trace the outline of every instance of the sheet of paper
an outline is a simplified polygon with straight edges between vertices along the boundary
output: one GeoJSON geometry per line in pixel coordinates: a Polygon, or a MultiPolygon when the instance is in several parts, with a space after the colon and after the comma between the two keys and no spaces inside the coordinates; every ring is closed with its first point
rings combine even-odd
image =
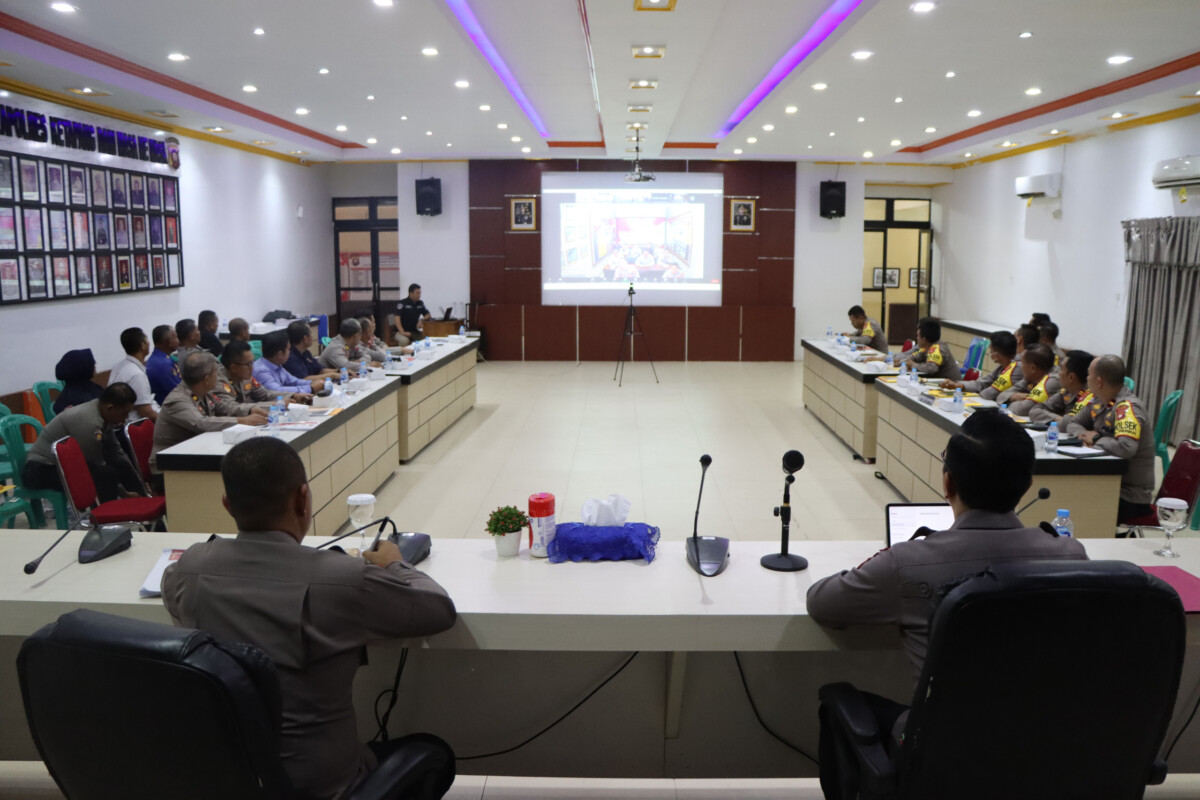
{"type": "Polygon", "coordinates": [[[1107,455],[1105,451],[1099,448],[1083,446],[1064,446],[1060,445],[1058,448],[1058,453],[1079,457],[1090,457],[1107,455]]]}
{"type": "Polygon", "coordinates": [[[168,565],[177,560],[183,554],[184,550],[178,549],[164,548],[159,558],[151,570],[139,591],[139,596],[145,598],[161,596],[161,583],[164,572],[168,565]]]}

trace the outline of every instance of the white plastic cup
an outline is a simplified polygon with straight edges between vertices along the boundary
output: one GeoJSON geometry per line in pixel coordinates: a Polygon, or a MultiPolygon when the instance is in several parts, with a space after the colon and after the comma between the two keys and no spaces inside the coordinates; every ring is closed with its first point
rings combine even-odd
{"type": "Polygon", "coordinates": [[[367,524],[375,518],[374,514],[376,498],[373,494],[351,494],[347,500],[350,521],[353,527],[357,528],[367,524]]]}

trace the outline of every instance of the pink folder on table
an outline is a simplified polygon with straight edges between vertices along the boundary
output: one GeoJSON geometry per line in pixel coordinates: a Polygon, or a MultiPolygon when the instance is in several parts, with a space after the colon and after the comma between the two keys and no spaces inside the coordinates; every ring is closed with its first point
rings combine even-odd
{"type": "Polygon", "coordinates": [[[1180,597],[1186,613],[1200,613],[1200,578],[1187,571],[1175,566],[1144,566],[1144,571],[1163,580],[1176,590],[1180,597]]]}

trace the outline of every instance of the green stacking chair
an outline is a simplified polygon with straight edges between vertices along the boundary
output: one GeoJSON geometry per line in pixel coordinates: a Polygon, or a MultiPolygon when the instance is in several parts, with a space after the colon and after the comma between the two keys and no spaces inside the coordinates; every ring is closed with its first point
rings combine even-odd
{"type": "Polygon", "coordinates": [[[1170,462],[1167,439],[1171,432],[1176,415],[1178,405],[1183,394],[1182,390],[1176,390],[1165,398],[1156,421],[1154,432],[1155,451],[1162,463],[1163,470],[1165,474],[1170,462]]]}
{"type": "Polygon", "coordinates": [[[45,421],[48,423],[57,415],[53,408],[53,400],[50,395],[50,390],[62,391],[64,388],[64,383],[60,381],[44,381],[34,383],[32,388],[40,403],[45,421]]]}
{"type": "MultiPolygon", "coordinates": [[[[0,525],[7,523],[7,528],[13,528],[17,517],[23,512],[26,516],[30,529],[38,528],[32,506],[29,500],[25,498],[13,498],[5,500],[0,500],[0,525]]],[[[7,496],[7,492],[2,496],[7,496]]]]}
{"type": "Polygon", "coordinates": [[[1134,380],[1132,377],[1126,376],[1124,380],[1125,387],[1131,392],[1135,391],[1136,385],[1134,380]]]}
{"type": "Polygon", "coordinates": [[[250,340],[249,345],[256,360],[262,358],[262,344],[261,340],[250,340]]]}
{"type": "Polygon", "coordinates": [[[321,347],[324,348],[328,346],[332,339],[332,337],[327,336],[323,336],[320,340],[321,347]]]}
{"type": "Polygon", "coordinates": [[[56,526],[65,529],[69,524],[70,518],[67,512],[67,498],[61,490],[35,490],[24,487],[21,476],[26,460],[26,453],[21,429],[23,425],[29,425],[40,435],[43,426],[35,419],[25,415],[11,414],[0,419],[0,436],[8,451],[13,471],[12,480],[16,487],[13,491],[17,499],[30,500],[35,526],[40,528],[47,524],[41,501],[45,500],[51,503],[54,513],[56,526]]]}

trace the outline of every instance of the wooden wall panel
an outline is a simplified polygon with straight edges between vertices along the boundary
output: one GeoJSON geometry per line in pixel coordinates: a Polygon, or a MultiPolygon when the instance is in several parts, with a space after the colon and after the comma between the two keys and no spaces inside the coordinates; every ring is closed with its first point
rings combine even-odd
{"type": "Polygon", "coordinates": [[[785,260],[761,260],[756,275],[758,285],[757,292],[758,302],[754,305],[763,306],[784,306],[789,307],[793,306],[794,274],[793,262],[790,258],[785,260]]]}
{"type": "Polygon", "coordinates": [[[737,165],[731,164],[724,172],[724,191],[726,198],[726,206],[728,206],[730,197],[745,196],[755,198],[757,202],[761,202],[760,193],[759,166],[756,162],[747,163],[743,162],[737,165]]]}
{"type": "Polygon", "coordinates": [[[504,259],[500,257],[485,256],[481,257],[472,256],[470,260],[470,298],[472,303],[483,304],[495,304],[502,303],[504,299],[504,259]]]}
{"type": "Polygon", "coordinates": [[[501,255],[505,253],[505,232],[507,221],[507,209],[498,208],[472,208],[469,212],[470,236],[469,251],[472,256],[501,255]]]}
{"type": "Polygon", "coordinates": [[[681,307],[645,307],[637,309],[638,321],[644,335],[635,343],[634,354],[634,361],[645,361],[648,357],[656,361],[685,361],[687,308],[681,307]]]}
{"type": "Polygon", "coordinates": [[[503,235],[504,243],[504,254],[506,258],[506,267],[513,268],[528,268],[535,267],[540,269],[541,263],[541,232],[507,232],[503,235]]]}
{"type": "Polygon", "coordinates": [[[791,210],[759,210],[758,217],[757,255],[764,257],[778,257],[790,259],[794,257],[795,225],[795,212],[791,210]]]}
{"type": "Polygon", "coordinates": [[[722,306],[731,306],[735,307],[757,304],[759,289],[758,274],[756,270],[731,270],[725,269],[723,273],[722,296],[722,306]]]}
{"type": "Polygon", "coordinates": [[[688,308],[688,361],[737,361],[739,357],[739,317],[741,308],[724,306],[713,308],[688,308]]]}
{"type": "Polygon", "coordinates": [[[508,207],[504,197],[513,162],[509,161],[481,160],[472,160],[469,169],[469,207],[508,207]]]}
{"type": "Polygon", "coordinates": [[[623,334],[627,311],[627,306],[579,306],[579,358],[584,361],[617,361],[619,347],[625,359],[629,357],[628,349],[625,345],[623,334]]]}
{"type": "Polygon", "coordinates": [[[795,209],[796,173],[796,166],[794,162],[762,162],[759,172],[760,179],[759,183],[760,207],[766,208],[789,209],[795,209]]]}
{"type": "Polygon", "coordinates": [[[794,320],[795,310],[791,307],[774,307],[761,306],[745,309],[742,318],[742,361],[794,361],[794,320]]]}
{"type": "Polygon", "coordinates": [[[506,304],[519,305],[540,305],[541,299],[541,268],[516,268],[506,267],[504,271],[504,296],[506,304]]]}
{"type": "Polygon", "coordinates": [[[576,320],[577,310],[575,306],[551,306],[529,305],[524,310],[525,359],[532,361],[576,361],[576,320]]]}
{"type": "Polygon", "coordinates": [[[522,308],[518,306],[502,305],[483,305],[476,308],[476,325],[482,332],[483,338],[481,345],[486,357],[492,360],[521,360],[522,356],[521,338],[522,332],[522,308]]]}
{"type": "Polygon", "coordinates": [[[753,233],[723,233],[723,269],[756,269],[760,255],[759,236],[753,233]]]}

